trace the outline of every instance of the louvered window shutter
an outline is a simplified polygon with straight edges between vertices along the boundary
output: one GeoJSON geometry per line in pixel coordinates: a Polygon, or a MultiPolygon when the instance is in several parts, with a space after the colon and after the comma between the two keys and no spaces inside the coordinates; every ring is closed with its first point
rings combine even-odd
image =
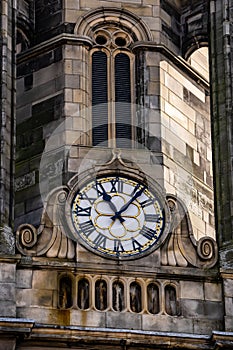
{"type": "Polygon", "coordinates": [[[115,110],[116,124],[116,131],[117,147],[126,148],[131,147],[132,131],[131,110],[131,92],[130,69],[130,60],[128,56],[123,53],[118,53],[115,58],[115,96],[116,106],[115,110]]]}
{"type": "Polygon", "coordinates": [[[98,145],[103,146],[107,146],[108,142],[108,109],[107,76],[107,56],[104,52],[100,51],[96,51],[92,56],[92,141],[94,146],[98,145]]]}

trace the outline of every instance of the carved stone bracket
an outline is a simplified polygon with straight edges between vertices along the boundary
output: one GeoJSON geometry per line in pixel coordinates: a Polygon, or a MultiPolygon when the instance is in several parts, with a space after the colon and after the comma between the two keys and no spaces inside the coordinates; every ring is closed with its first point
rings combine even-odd
{"type": "Polygon", "coordinates": [[[73,241],[67,236],[67,232],[65,232],[64,217],[64,206],[67,198],[68,190],[66,187],[62,187],[55,190],[50,194],[44,208],[41,219],[41,223],[38,229],[29,224],[23,224],[18,227],[16,234],[16,244],[17,248],[23,255],[36,256],[43,256],[73,259],[75,256],[75,246],[73,241]]]}
{"type": "Polygon", "coordinates": [[[216,241],[212,238],[207,236],[201,238],[197,241],[193,235],[190,220],[187,212],[183,204],[175,198],[170,197],[168,200],[170,207],[172,218],[172,224],[171,231],[161,250],[161,264],[167,266],[175,266],[186,267],[191,266],[201,268],[211,268],[216,264],[218,256],[217,245],[216,241]]]}

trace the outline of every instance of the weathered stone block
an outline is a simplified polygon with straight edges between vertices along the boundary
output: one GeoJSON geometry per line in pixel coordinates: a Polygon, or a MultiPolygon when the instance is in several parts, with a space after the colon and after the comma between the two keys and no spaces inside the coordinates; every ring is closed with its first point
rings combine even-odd
{"type": "Polygon", "coordinates": [[[202,334],[211,335],[214,329],[215,330],[222,330],[223,328],[223,321],[213,321],[206,319],[195,319],[194,321],[194,325],[193,332],[197,334],[202,334]]]}
{"type": "Polygon", "coordinates": [[[32,285],[33,289],[37,289],[52,290],[57,289],[57,272],[55,271],[33,271],[33,276],[32,285]]]}
{"type": "Polygon", "coordinates": [[[77,325],[85,327],[106,327],[106,312],[91,311],[71,310],[70,313],[70,324],[75,325],[77,325]]]}
{"type": "Polygon", "coordinates": [[[225,296],[229,297],[233,297],[233,279],[224,279],[224,290],[225,296]]]}
{"type": "Polygon", "coordinates": [[[223,303],[221,302],[216,302],[206,301],[204,304],[204,312],[205,316],[209,319],[222,320],[224,312],[223,309],[223,303]]]}
{"type": "Polygon", "coordinates": [[[31,301],[32,301],[31,305],[35,306],[44,307],[52,307],[53,305],[53,292],[48,290],[41,289],[39,290],[33,289],[32,292],[32,296],[31,301]]]}
{"type": "Polygon", "coordinates": [[[205,284],[204,282],[204,294],[205,300],[220,301],[222,300],[222,285],[219,283],[210,283],[206,282],[205,284]]]}
{"type": "Polygon", "coordinates": [[[181,299],[180,302],[181,312],[184,317],[203,318],[204,314],[204,305],[203,301],[187,299],[181,299]]]}
{"type": "Polygon", "coordinates": [[[11,282],[13,283],[15,280],[15,266],[14,264],[0,263],[0,282],[10,283],[11,282]]]}
{"type": "Polygon", "coordinates": [[[125,313],[113,312],[108,312],[106,316],[106,326],[110,328],[114,328],[137,329],[142,329],[142,316],[138,314],[128,313],[130,312],[125,313]]]}
{"type": "Polygon", "coordinates": [[[15,302],[11,301],[3,300],[0,303],[0,316],[3,317],[16,317],[16,306],[15,302]]]}
{"type": "Polygon", "coordinates": [[[17,308],[17,317],[28,318],[34,320],[39,323],[46,324],[57,324],[64,325],[64,320],[66,325],[70,325],[69,317],[70,311],[65,309],[63,313],[61,310],[47,308],[35,307],[29,306],[31,307],[21,307],[17,308]]]}
{"type": "Polygon", "coordinates": [[[1,302],[6,300],[10,301],[10,300],[14,301],[15,299],[15,284],[13,283],[0,283],[0,300],[1,302]]]}
{"type": "Polygon", "coordinates": [[[2,227],[0,227],[0,255],[6,255],[4,254],[13,255],[15,252],[15,241],[12,230],[10,227],[6,226],[2,227]]]}
{"type": "Polygon", "coordinates": [[[192,333],[193,325],[193,320],[181,317],[172,317],[165,315],[142,315],[142,326],[143,330],[159,331],[166,332],[177,332],[188,333],[192,333]]]}
{"type": "Polygon", "coordinates": [[[229,316],[233,315],[233,299],[228,297],[225,297],[225,303],[226,315],[229,316]]]}
{"type": "Polygon", "coordinates": [[[226,316],[224,317],[225,321],[225,331],[232,332],[233,330],[233,317],[231,316],[226,316]]]}
{"type": "Polygon", "coordinates": [[[204,292],[203,283],[201,282],[183,281],[180,281],[181,298],[184,299],[195,299],[204,300],[204,292]]]}
{"type": "Polygon", "coordinates": [[[32,290],[26,289],[19,289],[17,290],[16,291],[16,306],[19,307],[30,307],[31,305],[32,294],[32,290]]]}

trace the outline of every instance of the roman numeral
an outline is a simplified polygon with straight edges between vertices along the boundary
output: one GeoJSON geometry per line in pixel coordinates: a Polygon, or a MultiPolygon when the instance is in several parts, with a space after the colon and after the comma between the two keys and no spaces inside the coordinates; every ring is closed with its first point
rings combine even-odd
{"type": "Polygon", "coordinates": [[[112,193],[122,193],[123,191],[123,181],[118,178],[120,177],[116,177],[116,178],[111,180],[110,182],[112,186],[112,187],[110,191],[112,193]]]}
{"type": "Polygon", "coordinates": [[[80,228],[85,235],[86,236],[88,237],[95,229],[91,220],[88,221],[83,223],[81,223],[79,224],[80,228]]]}
{"type": "Polygon", "coordinates": [[[112,193],[116,193],[117,191],[116,185],[118,181],[117,178],[116,179],[112,179],[110,182],[112,186],[111,190],[109,191],[112,193]]]}
{"type": "Polygon", "coordinates": [[[118,256],[120,252],[124,252],[125,251],[123,247],[122,243],[119,239],[115,239],[114,242],[114,250],[117,254],[118,256]]]}
{"type": "Polygon", "coordinates": [[[97,248],[98,247],[106,248],[106,237],[101,234],[99,234],[93,241],[93,242],[97,248]]]}
{"type": "Polygon", "coordinates": [[[80,194],[80,199],[87,200],[92,204],[94,203],[97,198],[96,196],[96,198],[90,197],[87,196],[86,192],[80,194]]]}
{"type": "Polygon", "coordinates": [[[94,186],[94,187],[96,190],[98,194],[99,195],[101,196],[106,192],[103,186],[100,182],[96,181],[95,185],[94,186]]]}
{"type": "Polygon", "coordinates": [[[150,199],[150,198],[140,203],[141,207],[143,208],[148,206],[154,204],[155,199],[150,199]]]}
{"type": "Polygon", "coordinates": [[[124,182],[118,178],[118,193],[123,193],[123,188],[124,182]]]}
{"type": "Polygon", "coordinates": [[[145,226],[143,226],[142,230],[141,228],[140,234],[141,234],[146,238],[150,240],[150,239],[154,238],[155,234],[155,231],[152,229],[145,226]]]}
{"type": "Polygon", "coordinates": [[[133,250],[137,250],[141,251],[142,246],[138,241],[133,238],[130,240],[132,240],[133,250]]]}
{"type": "Polygon", "coordinates": [[[78,204],[73,212],[77,215],[80,216],[90,216],[91,212],[91,207],[82,208],[78,204]]]}
{"type": "Polygon", "coordinates": [[[158,214],[145,214],[145,219],[146,221],[159,223],[161,219],[160,215],[158,214]]]}

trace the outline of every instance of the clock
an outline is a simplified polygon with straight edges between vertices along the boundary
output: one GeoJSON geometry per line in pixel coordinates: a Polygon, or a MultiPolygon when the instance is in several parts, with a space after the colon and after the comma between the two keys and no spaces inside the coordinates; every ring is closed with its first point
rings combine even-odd
{"type": "Polygon", "coordinates": [[[143,183],[133,178],[123,175],[110,175],[108,176],[102,176],[85,183],[75,194],[71,202],[71,218],[74,234],[78,241],[87,248],[103,256],[115,259],[130,259],[141,257],[156,248],[160,243],[164,231],[166,218],[166,211],[160,196],[154,190],[143,183]]]}

